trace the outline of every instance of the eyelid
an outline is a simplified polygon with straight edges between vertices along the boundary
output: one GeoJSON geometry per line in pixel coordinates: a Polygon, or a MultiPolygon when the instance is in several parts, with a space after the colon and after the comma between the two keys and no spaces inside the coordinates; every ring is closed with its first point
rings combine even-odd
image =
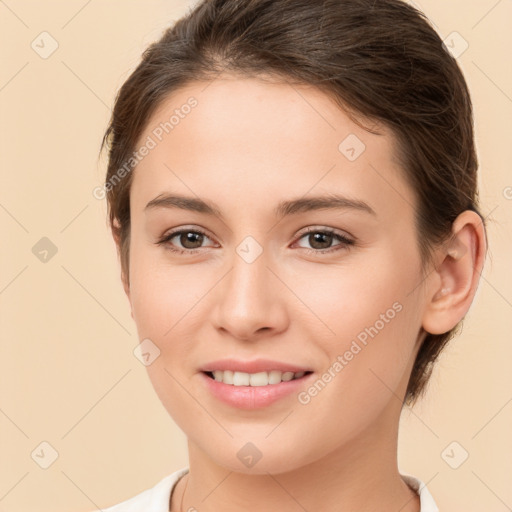
{"type": "Polygon", "coordinates": [[[344,231],[338,230],[337,229],[325,226],[309,226],[303,231],[296,235],[296,240],[299,240],[307,234],[320,232],[323,233],[328,233],[339,237],[343,239],[348,243],[355,243],[356,240],[355,237],[344,231]]]}
{"type": "Polygon", "coordinates": [[[303,231],[299,231],[299,233],[305,234],[310,232],[325,231],[334,232],[338,234],[353,238],[351,234],[346,231],[328,226],[324,225],[313,225],[306,227],[303,231]]]}
{"type": "Polygon", "coordinates": [[[180,233],[184,231],[197,232],[202,234],[206,236],[211,239],[214,238],[209,231],[204,228],[200,227],[196,225],[183,225],[169,230],[162,235],[162,237],[166,237],[180,233]]]}

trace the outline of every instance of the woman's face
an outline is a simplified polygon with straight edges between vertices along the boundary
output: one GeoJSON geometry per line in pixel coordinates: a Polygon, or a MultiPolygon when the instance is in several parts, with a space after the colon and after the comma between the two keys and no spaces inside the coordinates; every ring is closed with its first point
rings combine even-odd
{"type": "Polygon", "coordinates": [[[150,379],[165,408],[194,445],[215,463],[235,471],[252,473],[281,472],[297,468],[346,448],[357,439],[393,438],[416,350],[426,302],[414,221],[416,201],[395,160],[394,138],[381,126],[379,136],[363,130],[317,89],[224,76],[208,83],[194,83],[172,94],[151,118],[137,146],[141,160],[134,173],[131,189],[131,224],[129,297],[140,340],[144,343],[150,379]],[[284,375],[276,372],[312,372],[291,381],[260,385],[284,375]],[[216,381],[204,372],[215,369],[224,381],[216,381]]]}

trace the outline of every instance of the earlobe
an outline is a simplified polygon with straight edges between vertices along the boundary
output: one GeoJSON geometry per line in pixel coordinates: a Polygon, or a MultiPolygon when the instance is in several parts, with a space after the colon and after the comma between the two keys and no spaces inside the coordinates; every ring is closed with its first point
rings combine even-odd
{"type": "Polygon", "coordinates": [[[486,247],[485,232],[482,220],[477,213],[467,210],[460,214],[452,225],[452,236],[447,243],[438,249],[437,264],[430,281],[431,285],[428,291],[427,302],[422,324],[424,329],[431,334],[442,334],[449,331],[459,323],[468,311],[476,292],[485,257],[486,247]]]}

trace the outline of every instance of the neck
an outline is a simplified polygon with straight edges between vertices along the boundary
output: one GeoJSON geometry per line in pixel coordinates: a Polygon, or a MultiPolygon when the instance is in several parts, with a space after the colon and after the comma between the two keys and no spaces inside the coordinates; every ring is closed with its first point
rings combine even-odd
{"type": "Polygon", "coordinates": [[[183,511],[191,510],[232,512],[242,510],[247,512],[289,510],[321,510],[325,512],[338,512],[342,510],[357,510],[361,512],[389,511],[420,512],[419,497],[401,480],[396,461],[398,430],[398,421],[394,417],[375,424],[397,425],[392,429],[372,428],[359,434],[337,450],[315,461],[293,470],[282,473],[248,474],[235,472],[218,465],[198,446],[189,440],[189,474],[185,476],[187,487],[183,500],[183,511]]]}

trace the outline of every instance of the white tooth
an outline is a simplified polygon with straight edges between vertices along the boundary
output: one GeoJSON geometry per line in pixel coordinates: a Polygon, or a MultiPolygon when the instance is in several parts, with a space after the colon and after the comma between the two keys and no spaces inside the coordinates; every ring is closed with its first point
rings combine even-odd
{"type": "Polygon", "coordinates": [[[270,371],[269,374],[268,383],[271,384],[277,384],[281,382],[282,371],[270,371]]]}
{"type": "Polygon", "coordinates": [[[236,386],[249,386],[250,384],[250,375],[247,373],[241,372],[237,372],[235,371],[233,375],[233,384],[236,386]]]}
{"type": "Polygon", "coordinates": [[[252,374],[244,372],[235,372],[228,370],[216,370],[212,372],[215,380],[226,384],[238,386],[263,386],[271,384],[278,384],[284,381],[284,382],[303,377],[306,372],[283,372],[275,370],[268,372],[260,372],[252,374]]]}
{"type": "Polygon", "coordinates": [[[268,385],[269,381],[267,372],[258,372],[260,373],[250,374],[250,385],[253,386],[263,386],[268,385]]]}

